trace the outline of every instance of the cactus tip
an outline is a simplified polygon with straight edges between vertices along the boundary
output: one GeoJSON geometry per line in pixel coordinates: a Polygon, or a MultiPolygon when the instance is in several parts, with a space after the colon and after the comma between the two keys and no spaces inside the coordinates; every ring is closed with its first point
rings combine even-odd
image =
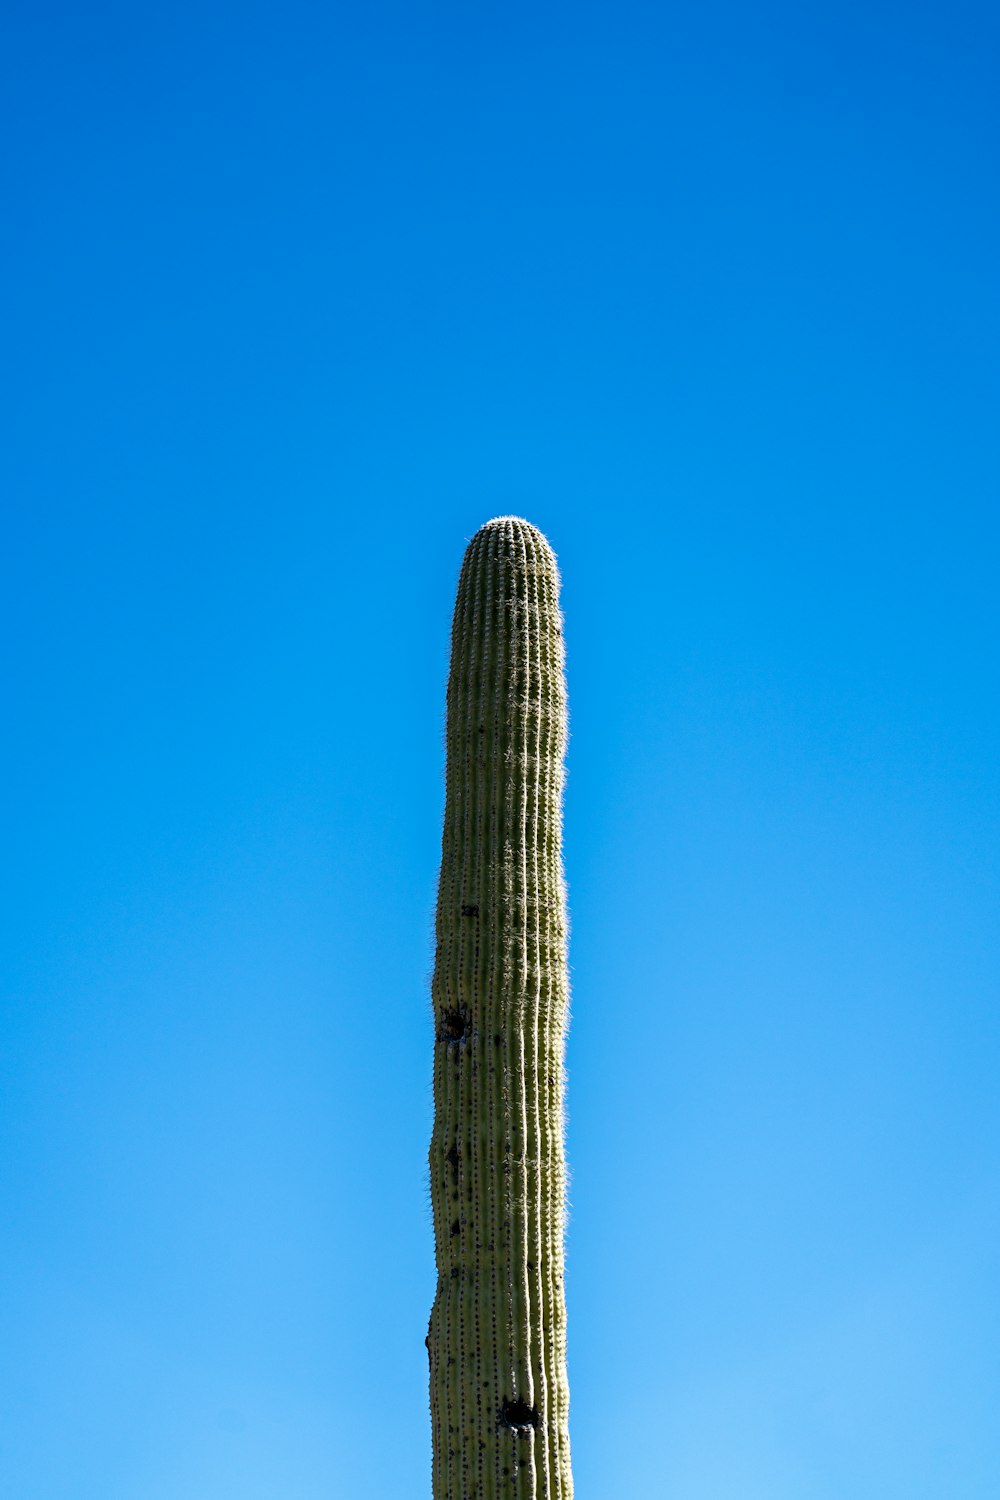
{"type": "Polygon", "coordinates": [[[556,565],[554,550],[544,533],[537,527],[522,517],[514,515],[503,515],[492,518],[482,525],[472,538],[469,545],[471,550],[476,543],[484,543],[492,534],[509,530],[509,534],[513,537],[519,536],[523,541],[529,541],[549,559],[552,566],[556,565]]]}
{"type": "Polygon", "coordinates": [[[483,534],[509,526],[516,529],[522,529],[538,536],[542,535],[539,529],[522,517],[511,515],[503,515],[492,518],[479,528],[479,534],[483,534]]]}

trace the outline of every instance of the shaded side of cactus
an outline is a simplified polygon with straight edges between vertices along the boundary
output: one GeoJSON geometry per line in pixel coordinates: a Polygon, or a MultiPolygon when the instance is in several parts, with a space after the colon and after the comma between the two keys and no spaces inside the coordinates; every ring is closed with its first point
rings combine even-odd
{"type": "Polygon", "coordinates": [[[540,532],[523,520],[503,516],[476,533],[465,553],[454,616],[447,704],[447,776],[432,997],[435,1022],[434,1123],[429,1162],[438,1278],[428,1335],[434,1500],[569,1500],[572,1495],[568,1429],[563,1262],[565,1171],[563,1143],[563,1054],[568,1005],[567,922],[561,855],[561,816],[566,710],[558,572],[552,550],[540,532]]]}

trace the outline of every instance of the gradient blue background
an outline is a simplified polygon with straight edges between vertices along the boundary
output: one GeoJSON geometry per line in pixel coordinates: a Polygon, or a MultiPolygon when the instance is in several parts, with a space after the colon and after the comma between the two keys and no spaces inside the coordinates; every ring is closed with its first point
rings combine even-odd
{"type": "Polygon", "coordinates": [[[572,722],[565,835],[573,921],[568,1276],[573,1437],[578,1494],[690,1500],[993,1500],[1000,1491],[998,744],[998,21],[990,4],[341,4],[57,5],[9,4],[3,56],[3,609],[5,614],[3,1200],[0,1490],[12,1500],[427,1500],[430,1482],[424,1334],[434,1281],[425,1158],[431,1118],[428,977],[442,797],[442,714],[452,596],[465,540],[491,514],[523,513],[548,533],[564,569],[572,722]]]}

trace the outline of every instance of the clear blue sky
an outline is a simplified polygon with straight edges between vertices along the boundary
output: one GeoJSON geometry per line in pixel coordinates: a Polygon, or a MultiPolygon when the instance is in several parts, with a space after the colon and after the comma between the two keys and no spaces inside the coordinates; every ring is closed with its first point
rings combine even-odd
{"type": "Polygon", "coordinates": [[[453,590],[466,539],[492,514],[520,512],[548,533],[564,570],[572,725],[566,821],[574,993],[569,1062],[571,1427],[580,1500],[994,1500],[1000,1492],[1000,985],[998,620],[1000,22],[989,4],[641,4],[58,4],[13,0],[3,46],[2,406],[4,729],[1,1493],[23,1500],[429,1500],[424,1332],[434,1284],[426,1169],[432,1039],[427,991],[442,798],[442,715],[453,590]]]}

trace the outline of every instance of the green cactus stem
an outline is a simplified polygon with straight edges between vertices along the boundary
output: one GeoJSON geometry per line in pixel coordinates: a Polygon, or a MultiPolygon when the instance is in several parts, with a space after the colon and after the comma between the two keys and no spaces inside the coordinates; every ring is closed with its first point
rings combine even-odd
{"type": "Polygon", "coordinates": [[[571,1500],[563,1270],[565,1175],[563,1140],[563,1057],[568,1008],[567,924],[561,853],[561,817],[566,711],[558,572],[551,548],[539,531],[521,519],[502,516],[479,529],[465,552],[454,616],[448,697],[446,796],[432,994],[436,1032],[430,1176],[438,1278],[428,1335],[434,1500],[571,1500]]]}

